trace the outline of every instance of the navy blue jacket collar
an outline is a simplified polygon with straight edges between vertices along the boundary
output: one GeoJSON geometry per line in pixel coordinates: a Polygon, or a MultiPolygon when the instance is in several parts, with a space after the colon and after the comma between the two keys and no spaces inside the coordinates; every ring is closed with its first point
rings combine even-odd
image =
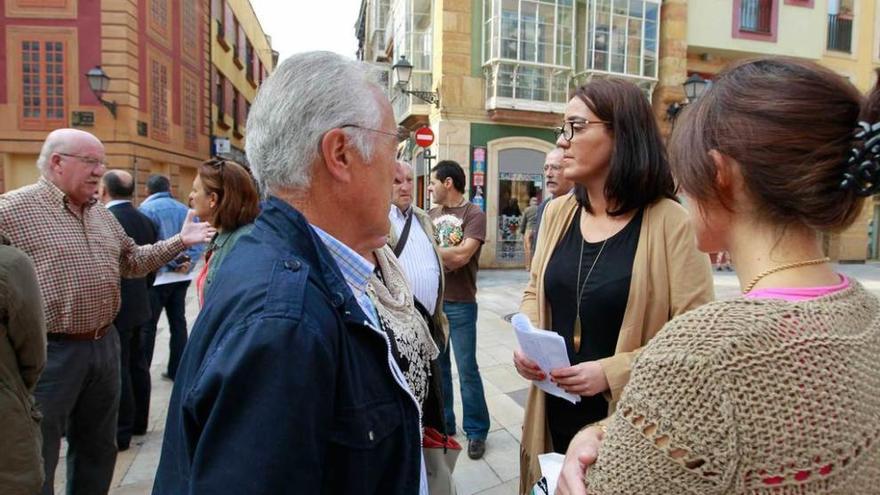
{"type": "Polygon", "coordinates": [[[263,204],[263,208],[255,223],[255,230],[265,230],[271,233],[270,239],[277,239],[285,244],[279,248],[292,252],[310,266],[315,277],[326,290],[329,298],[334,307],[344,310],[344,319],[348,322],[362,324],[367,319],[331,255],[321,240],[311,228],[307,219],[298,210],[279,198],[271,196],[263,204]]]}

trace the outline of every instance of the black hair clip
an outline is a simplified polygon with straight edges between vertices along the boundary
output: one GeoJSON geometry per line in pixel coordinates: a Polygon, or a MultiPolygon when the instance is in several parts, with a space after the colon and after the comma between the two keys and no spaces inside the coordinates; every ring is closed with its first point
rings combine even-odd
{"type": "Polygon", "coordinates": [[[847,168],[843,175],[843,179],[839,186],[842,190],[853,189],[858,196],[867,197],[880,192],[880,122],[872,124],[861,121],[854,136],[855,141],[861,141],[857,146],[852,148],[846,164],[847,168]]]}

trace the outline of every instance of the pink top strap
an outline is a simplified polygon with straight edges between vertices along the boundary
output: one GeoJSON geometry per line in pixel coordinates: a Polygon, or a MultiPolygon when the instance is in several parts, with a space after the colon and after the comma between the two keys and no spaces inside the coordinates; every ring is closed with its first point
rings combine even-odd
{"type": "Polygon", "coordinates": [[[800,301],[812,299],[824,296],[849,288],[851,284],[849,279],[842,274],[838,274],[841,280],[839,284],[830,286],[795,288],[771,288],[754,290],[744,295],[745,298],[752,299],[780,299],[788,301],[800,301]]]}

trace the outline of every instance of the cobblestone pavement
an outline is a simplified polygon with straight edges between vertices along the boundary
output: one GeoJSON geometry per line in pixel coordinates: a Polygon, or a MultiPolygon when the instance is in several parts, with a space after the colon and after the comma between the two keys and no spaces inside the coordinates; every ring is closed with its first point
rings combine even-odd
{"type": "MultiPolygon", "coordinates": [[[[485,270],[479,273],[478,357],[491,419],[491,425],[485,458],[476,461],[470,460],[464,452],[460,457],[454,473],[460,495],[485,495],[515,494],[518,486],[518,452],[527,384],[515,371],[512,365],[512,353],[516,344],[512,329],[502,318],[517,310],[527,276],[526,272],[518,270],[485,270]]],[[[163,317],[160,327],[152,369],[153,385],[150,426],[147,435],[134,438],[130,449],[119,454],[111,495],[142,495],[150,493],[160,453],[164,424],[172,383],[160,377],[168,357],[168,329],[163,317]]],[[[880,296],[880,264],[838,265],[839,271],[862,282],[870,290],[880,296]]],[[[714,272],[717,299],[736,297],[739,293],[738,280],[733,272],[714,272]]],[[[198,306],[192,290],[188,296],[187,316],[190,326],[195,321],[198,306]]],[[[65,474],[63,458],[56,474],[56,493],[63,493],[65,474]]],[[[461,419],[461,405],[456,381],[455,388],[456,417],[461,419]]],[[[467,443],[460,434],[459,441],[467,443]]]]}

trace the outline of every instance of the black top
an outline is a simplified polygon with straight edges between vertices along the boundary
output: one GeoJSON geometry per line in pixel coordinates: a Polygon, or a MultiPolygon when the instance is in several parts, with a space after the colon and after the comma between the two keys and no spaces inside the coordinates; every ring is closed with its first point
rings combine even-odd
{"type": "MultiPolygon", "coordinates": [[[[548,262],[544,278],[545,292],[552,317],[552,329],[565,339],[570,362],[574,364],[606,358],[614,354],[629,294],[633,262],[639,238],[643,214],[641,209],[622,230],[609,238],[588,280],[587,275],[604,242],[585,242],[580,229],[581,207],[575,214],[570,227],[557,245],[548,262]],[[575,354],[573,346],[573,332],[577,309],[578,261],[583,243],[583,259],[580,265],[580,282],[584,286],[580,308],[581,326],[581,350],[575,354]]],[[[582,397],[578,405],[547,394],[547,417],[555,451],[564,453],[572,437],[587,424],[603,419],[608,414],[608,403],[601,393],[591,397],[582,397]]]]}

